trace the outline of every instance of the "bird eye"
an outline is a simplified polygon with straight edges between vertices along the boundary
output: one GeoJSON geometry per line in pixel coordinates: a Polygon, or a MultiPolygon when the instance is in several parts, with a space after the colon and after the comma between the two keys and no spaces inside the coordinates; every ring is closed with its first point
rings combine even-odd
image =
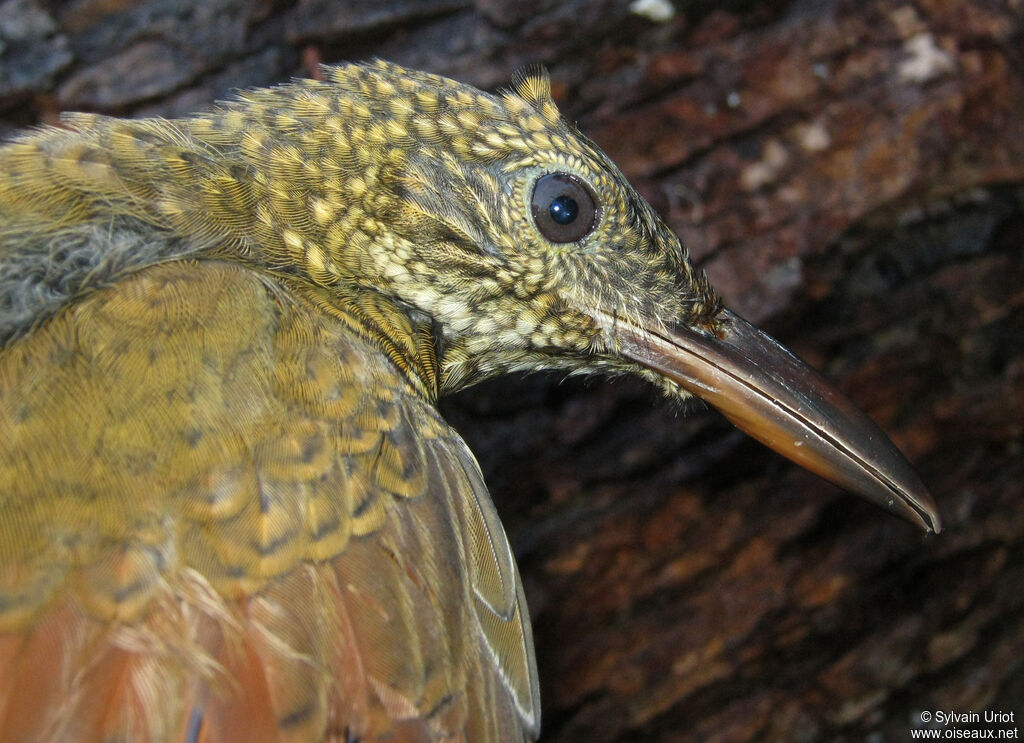
{"type": "Polygon", "coordinates": [[[532,215],[537,228],[545,238],[555,243],[565,243],[578,241],[590,233],[596,222],[597,206],[590,190],[584,183],[574,176],[563,173],[550,173],[539,178],[534,187],[531,202],[532,215]]]}

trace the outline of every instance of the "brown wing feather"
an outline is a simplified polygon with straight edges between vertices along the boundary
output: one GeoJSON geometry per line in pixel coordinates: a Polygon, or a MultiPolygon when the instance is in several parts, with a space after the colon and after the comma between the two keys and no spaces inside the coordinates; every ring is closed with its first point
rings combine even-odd
{"type": "Polygon", "coordinates": [[[76,741],[376,741],[507,741],[533,738],[538,726],[537,682],[526,610],[512,557],[472,455],[417,388],[340,313],[323,311],[320,300],[237,264],[210,261],[157,265],[88,296],[5,349],[0,359],[0,588],[0,740],[76,741]]]}

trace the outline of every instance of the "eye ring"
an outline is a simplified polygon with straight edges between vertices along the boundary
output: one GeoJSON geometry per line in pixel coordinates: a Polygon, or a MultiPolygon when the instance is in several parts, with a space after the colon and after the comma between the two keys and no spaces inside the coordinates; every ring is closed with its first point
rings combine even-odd
{"type": "Polygon", "coordinates": [[[551,242],[561,244],[579,241],[591,233],[597,221],[598,205],[592,191],[584,182],[574,175],[566,173],[548,173],[538,178],[534,186],[531,198],[531,211],[534,222],[542,235],[551,242]]]}

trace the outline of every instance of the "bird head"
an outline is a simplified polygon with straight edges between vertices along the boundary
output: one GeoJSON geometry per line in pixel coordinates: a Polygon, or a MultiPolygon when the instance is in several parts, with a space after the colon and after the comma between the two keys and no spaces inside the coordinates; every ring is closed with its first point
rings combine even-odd
{"type": "Polygon", "coordinates": [[[698,396],[718,409],[738,427],[803,466],[930,530],[939,530],[938,516],[928,493],[902,455],[876,425],[832,385],[771,338],[724,307],[702,272],[692,265],[683,246],[607,157],[559,115],[545,74],[524,74],[503,94],[495,97],[445,79],[379,63],[327,69],[330,80],[344,89],[362,91],[353,109],[365,108],[369,122],[358,138],[372,140],[379,127],[374,176],[379,192],[367,210],[371,223],[388,227],[366,237],[372,247],[344,264],[358,267],[349,280],[366,281],[430,321],[436,329],[443,390],[457,389],[498,373],[520,370],[560,369],[572,373],[627,373],[644,377],[672,397],[698,396]]]}
{"type": "Polygon", "coordinates": [[[681,243],[598,147],[562,119],[552,98],[548,78],[541,72],[521,75],[504,95],[492,96],[448,80],[404,70],[397,77],[376,78],[396,70],[383,62],[375,67],[330,68],[330,74],[346,89],[378,86],[367,98],[379,108],[390,93],[413,105],[388,123],[414,140],[394,154],[382,154],[376,180],[382,194],[371,209],[375,220],[386,227],[350,280],[375,282],[375,287],[429,316],[444,342],[443,389],[456,389],[500,373],[519,370],[561,369],[573,373],[629,371],[646,375],[671,391],[680,392],[677,384],[621,356],[615,325],[712,327],[721,304],[702,272],[692,266],[681,243]],[[400,89],[411,79],[423,85],[412,92],[400,89]]]}

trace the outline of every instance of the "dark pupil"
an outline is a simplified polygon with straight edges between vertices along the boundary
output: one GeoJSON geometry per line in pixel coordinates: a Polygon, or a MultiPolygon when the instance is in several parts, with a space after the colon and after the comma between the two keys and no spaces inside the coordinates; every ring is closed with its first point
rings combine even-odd
{"type": "Polygon", "coordinates": [[[534,186],[530,204],[532,216],[538,230],[545,238],[554,243],[566,243],[580,241],[592,232],[597,221],[598,207],[592,190],[576,176],[566,173],[547,173],[538,178],[534,186]]]}
{"type": "Polygon", "coordinates": [[[577,218],[579,211],[579,207],[576,201],[568,195],[560,195],[552,201],[549,209],[552,220],[560,225],[567,225],[573,222],[577,218]]]}

